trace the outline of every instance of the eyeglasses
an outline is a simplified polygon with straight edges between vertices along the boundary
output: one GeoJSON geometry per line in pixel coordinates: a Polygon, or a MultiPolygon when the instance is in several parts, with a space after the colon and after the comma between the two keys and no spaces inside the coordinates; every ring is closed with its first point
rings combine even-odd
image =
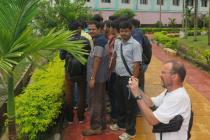
{"type": "Polygon", "coordinates": [[[175,74],[173,72],[169,71],[161,71],[161,74],[172,74],[170,75],[175,74]]]}

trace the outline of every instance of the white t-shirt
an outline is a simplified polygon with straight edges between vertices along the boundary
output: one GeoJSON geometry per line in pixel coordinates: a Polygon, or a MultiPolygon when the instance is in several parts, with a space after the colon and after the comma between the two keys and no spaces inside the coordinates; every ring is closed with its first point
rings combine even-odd
{"type": "MultiPolygon", "coordinates": [[[[187,140],[188,127],[189,123],[191,110],[191,106],[190,99],[184,87],[181,87],[171,92],[167,92],[166,94],[166,91],[162,92],[159,96],[151,98],[154,104],[154,105],[158,107],[153,113],[156,118],[162,123],[164,123],[166,124],[177,115],[182,115],[182,116],[184,119],[180,130],[176,132],[174,132],[162,133],[162,140],[187,140]]],[[[156,139],[156,140],[160,140],[160,133],[155,133],[156,139]]]]}

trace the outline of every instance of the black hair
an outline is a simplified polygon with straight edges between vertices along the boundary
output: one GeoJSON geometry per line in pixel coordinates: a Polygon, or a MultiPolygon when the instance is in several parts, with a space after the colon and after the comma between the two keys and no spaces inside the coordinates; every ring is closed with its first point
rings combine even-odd
{"type": "Polygon", "coordinates": [[[113,15],[111,15],[110,17],[109,15],[109,20],[113,21],[118,19],[118,17],[113,15]]]}
{"type": "Polygon", "coordinates": [[[119,20],[113,20],[115,21],[111,21],[111,27],[118,30],[116,31],[119,31],[119,22],[120,24],[119,20]]]}
{"type": "Polygon", "coordinates": [[[133,18],[129,20],[131,23],[135,28],[139,28],[140,26],[140,21],[136,19],[133,18]]]}
{"type": "Polygon", "coordinates": [[[178,61],[172,60],[165,62],[167,63],[171,63],[172,65],[171,73],[172,72],[174,74],[178,74],[179,77],[181,82],[183,82],[186,76],[186,70],[184,64],[178,61]]]}
{"type": "Polygon", "coordinates": [[[106,27],[110,28],[111,26],[111,21],[110,20],[106,20],[105,22],[104,20],[104,25],[106,25],[106,27]]]}
{"type": "Polygon", "coordinates": [[[102,25],[101,24],[100,22],[94,21],[90,21],[87,23],[92,25],[93,23],[95,25],[97,29],[100,29],[102,25]]]}
{"type": "Polygon", "coordinates": [[[117,19],[120,19],[118,20],[122,22],[123,21],[128,21],[130,18],[126,15],[122,16],[121,16],[117,19]]]}
{"type": "Polygon", "coordinates": [[[71,30],[76,30],[80,27],[82,27],[82,26],[81,22],[77,21],[70,21],[68,25],[68,29],[71,30]]]}
{"type": "Polygon", "coordinates": [[[120,23],[119,26],[120,29],[124,29],[129,28],[131,31],[132,27],[132,24],[128,21],[124,21],[120,23]]]}
{"type": "Polygon", "coordinates": [[[95,14],[92,19],[93,20],[99,22],[103,22],[103,17],[99,14],[95,14]]]}

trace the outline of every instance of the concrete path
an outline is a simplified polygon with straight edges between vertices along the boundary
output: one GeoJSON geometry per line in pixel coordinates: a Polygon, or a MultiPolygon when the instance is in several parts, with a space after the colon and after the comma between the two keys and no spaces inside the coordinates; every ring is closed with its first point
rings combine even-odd
{"type": "MultiPolygon", "coordinates": [[[[160,48],[153,44],[153,57],[150,65],[146,73],[146,80],[145,89],[146,93],[150,96],[154,96],[159,94],[163,90],[160,84],[160,80],[159,76],[160,72],[162,66],[165,61],[173,59],[177,59],[183,62],[187,69],[187,77],[184,85],[188,92],[191,98],[192,102],[193,110],[195,114],[191,140],[210,140],[210,77],[208,73],[201,70],[184,60],[180,59],[179,57],[168,54],[160,48]]],[[[103,133],[105,134],[97,136],[83,137],[80,132],[85,128],[89,128],[89,116],[87,112],[87,120],[85,124],[78,124],[75,120],[75,124],[68,126],[64,131],[64,139],[67,140],[118,140],[118,136],[123,132],[114,132],[108,129],[103,133]]],[[[137,117],[137,136],[132,140],[155,140],[154,136],[152,133],[152,127],[145,121],[143,117],[137,117]]]]}

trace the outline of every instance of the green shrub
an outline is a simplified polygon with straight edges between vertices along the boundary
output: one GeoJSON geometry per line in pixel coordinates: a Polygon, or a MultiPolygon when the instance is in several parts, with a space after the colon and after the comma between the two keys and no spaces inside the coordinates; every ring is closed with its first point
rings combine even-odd
{"type": "Polygon", "coordinates": [[[208,65],[210,65],[210,50],[204,50],[202,55],[203,55],[208,65]]]}
{"type": "Polygon", "coordinates": [[[141,28],[141,30],[145,33],[153,33],[157,32],[166,31],[168,33],[178,33],[180,30],[180,28],[141,28]]]}
{"type": "Polygon", "coordinates": [[[63,103],[63,92],[64,70],[64,65],[58,57],[56,57],[53,61],[48,64],[44,70],[36,70],[32,76],[32,83],[27,87],[26,88],[20,96],[16,97],[16,122],[18,126],[18,130],[20,139],[22,139],[26,136],[31,140],[37,139],[36,138],[38,133],[45,132],[49,127],[50,126],[54,124],[54,121],[58,116],[60,112],[61,107],[63,103]]]}
{"type": "MultiPolygon", "coordinates": [[[[194,34],[194,30],[188,30],[187,33],[188,31],[188,36],[193,36],[194,34]]],[[[197,30],[197,35],[201,35],[201,30],[197,30]]]]}
{"type": "Polygon", "coordinates": [[[177,46],[177,42],[178,42],[177,38],[172,38],[168,36],[167,36],[165,31],[161,32],[154,33],[154,38],[156,41],[165,45],[165,47],[170,48],[176,50],[177,46]]]}
{"type": "Polygon", "coordinates": [[[113,15],[117,17],[124,17],[133,18],[135,16],[135,12],[133,10],[126,8],[122,8],[124,9],[120,9],[116,11],[115,11],[113,15]]]}

